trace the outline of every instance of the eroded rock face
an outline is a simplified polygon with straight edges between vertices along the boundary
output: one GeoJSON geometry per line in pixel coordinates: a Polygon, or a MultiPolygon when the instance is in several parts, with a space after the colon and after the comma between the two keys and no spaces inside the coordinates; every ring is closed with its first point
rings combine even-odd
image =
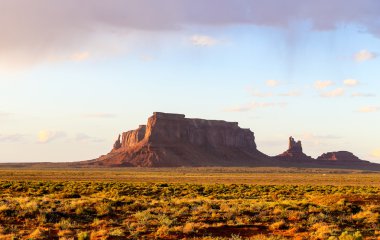
{"type": "Polygon", "coordinates": [[[275,157],[276,159],[287,160],[305,161],[314,160],[313,158],[304,154],[302,149],[302,145],[301,141],[294,141],[296,140],[292,137],[289,137],[288,150],[287,150],[283,153],[276,156],[275,157]]]}
{"type": "Polygon", "coordinates": [[[126,148],[133,147],[144,139],[146,131],[146,126],[144,125],[140,125],[138,129],[122,133],[121,148],[126,148]]]}
{"type": "Polygon", "coordinates": [[[299,153],[303,153],[301,140],[296,142],[293,137],[289,137],[289,144],[288,144],[289,146],[287,152],[296,154],[299,153]]]}
{"type": "Polygon", "coordinates": [[[118,165],[151,167],[170,166],[248,166],[258,164],[270,158],[257,150],[255,142],[254,133],[248,129],[243,129],[239,127],[237,122],[229,122],[217,120],[190,119],[181,114],[174,114],[155,112],[148,120],[147,125],[140,125],[138,129],[122,133],[116,141],[113,148],[110,153],[97,159],[94,164],[118,165]]]}
{"type": "Polygon", "coordinates": [[[363,161],[352,153],[347,151],[340,151],[336,152],[331,152],[325,153],[318,157],[317,160],[324,161],[337,161],[354,162],[358,162],[363,161]]]}
{"type": "Polygon", "coordinates": [[[122,145],[121,144],[120,138],[121,136],[119,133],[118,138],[115,142],[113,146],[113,150],[117,150],[117,149],[121,148],[122,145]]]}

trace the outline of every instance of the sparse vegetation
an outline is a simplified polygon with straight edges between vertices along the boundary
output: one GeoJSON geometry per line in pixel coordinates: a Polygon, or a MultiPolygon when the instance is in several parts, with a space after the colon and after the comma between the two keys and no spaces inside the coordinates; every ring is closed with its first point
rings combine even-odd
{"type": "Polygon", "coordinates": [[[317,239],[378,239],[380,235],[380,187],[370,184],[355,186],[337,185],[288,184],[278,185],[238,184],[215,184],[176,183],[164,182],[154,183],[114,181],[86,181],[84,176],[82,181],[42,181],[4,180],[0,182],[0,239],[166,239],[317,239]]]}

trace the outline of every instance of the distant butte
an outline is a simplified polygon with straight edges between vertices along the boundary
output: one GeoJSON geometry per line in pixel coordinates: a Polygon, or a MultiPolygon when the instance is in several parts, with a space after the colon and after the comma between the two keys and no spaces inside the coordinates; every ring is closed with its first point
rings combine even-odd
{"type": "Polygon", "coordinates": [[[81,167],[187,167],[218,166],[225,167],[240,166],[255,167],[259,166],[278,167],[333,168],[340,168],[374,170],[380,170],[380,164],[371,163],[360,159],[348,151],[331,152],[323,154],[316,159],[304,154],[301,141],[296,141],[293,137],[289,137],[288,149],[283,153],[273,157],[268,156],[258,150],[255,141],[254,133],[249,129],[240,128],[237,122],[230,122],[219,120],[208,120],[192,118],[187,118],[182,114],[154,112],[145,125],[141,125],[136,129],[119,134],[110,152],[96,159],[78,162],[70,165],[81,167]]]}
{"type": "Polygon", "coordinates": [[[276,159],[283,160],[298,161],[302,162],[303,161],[307,161],[314,160],[313,158],[303,153],[302,145],[301,141],[298,141],[296,142],[293,137],[289,137],[288,150],[287,150],[283,153],[276,156],[275,157],[276,159]]]}
{"type": "MultiPolygon", "coordinates": [[[[360,159],[352,153],[347,151],[339,151],[337,152],[331,152],[325,153],[318,157],[317,160],[324,161],[341,161],[352,162],[356,162],[365,161],[360,159]]],[[[364,162],[369,162],[367,161],[366,161],[364,162]]]]}

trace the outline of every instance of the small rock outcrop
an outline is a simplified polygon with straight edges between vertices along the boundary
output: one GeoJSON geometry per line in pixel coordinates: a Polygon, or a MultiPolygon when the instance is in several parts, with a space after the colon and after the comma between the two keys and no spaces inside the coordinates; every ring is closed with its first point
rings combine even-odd
{"type": "Polygon", "coordinates": [[[307,161],[314,160],[313,158],[303,153],[302,145],[301,141],[294,141],[296,140],[292,137],[289,137],[288,150],[287,150],[281,154],[280,154],[274,157],[277,159],[282,160],[301,161],[307,161]]]}
{"type": "Polygon", "coordinates": [[[353,162],[369,162],[367,161],[361,160],[360,158],[356,156],[352,153],[347,151],[339,151],[335,152],[331,152],[325,153],[318,157],[317,160],[322,161],[343,161],[348,163],[353,162]]]}
{"type": "Polygon", "coordinates": [[[350,152],[346,151],[341,151],[324,153],[316,159],[313,158],[303,153],[302,145],[301,141],[295,141],[293,137],[289,137],[289,146],[287,151],[274,157],[274,159],[278,160],[278,165],[281,166],[291,167],[322,168],[340,168],[351,169],[380,170],[380,164],[371,163],[368,161],[362,160],[350,152]]]}
{"type": "Polygon", "coordinates": [[[254,133],[248,129],[244,129],[239,127],[237,122],[229,122],[218,120],[209,120],[185,118],[185,115],[156,112],[148,120],[147,125],[141,125],[135,130],[122,133],[117,139],[113,146],[112,150],[108,154],[87,162],[89,164],[102,166],[128,166],[151,167],[205,166],[259,166],[269,164],[265,162],[273,160],[256,149],[254,133]]]}

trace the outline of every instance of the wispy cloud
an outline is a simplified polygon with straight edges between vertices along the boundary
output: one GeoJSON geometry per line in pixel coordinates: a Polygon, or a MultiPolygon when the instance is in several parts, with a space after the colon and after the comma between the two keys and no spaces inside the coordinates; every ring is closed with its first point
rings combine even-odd
{"type": "Polygon", "coordinates": [[[90,53],[86,51],[82,52],[80,52],[72,54],[70,57],[71,60],[74,61],[82,61],[86,60],[90,57],[90,53]]]}
{"type": "Polygon", "coordinates": [[[265,97],[269,97],[273,96],[273,93],[269,92],[262,92],[255,90],[250,90],[250,94],[254,97],[259,97],[263,98],[265,97]]]}
{"type": "Polygon", "coordinates": [[[90,136],[84,133],[78,133],[75,138],[76,141],[81,142],[91,142],[95,143],[102,142],[106,141],[104,139],[90,136]]]}
{"type": "Polygon", "coordinates": [[[369,51],[369,50],[364,49],[354,54],[354,60],[358,62],[361,62],[370,60],[374,59],[378,57],[378,54],[374,52],[369,51]]]}
{"type": "Polygon", "coordinates": [[[324,92],[319,95],[322,97],[328,97],[330,98],[343,96],[345,94],[345,90],[342,88],[337,88],[335,89],[330,91],[324,92]]]}
{"type": "Polygon", "coordinates": [[[299,91],[295,90],[293,90],[283,93],[278,94],[278,96],[287,97],[297,97],[302,95],[303,94],[299,91]]]}
{"type": "Polygon", "coordinates": [[[191,43],[196,46],[207,47],[213,46],[219,42],[215,39],[209,36],[203,35],[193,35],[190,39],[191,43]]]}
{"type": "Polygon", "coordinates": [[[267,86],[270,87],[275,87],[279,85],[281,83],[277,80],[267,80],[266,83],[267,86]]]}
{"type": "Polygon", "coordinates": [[[286,103],[280,102],[253,102],[251,103],[240,106],[229,108],[227,108],[223,111],[228,112],[244,112],[253,110],[261,108],[281,107],[286,107],[286,103]]]}
{"type": "Polygon", "coordinates": [[[26,135],[20,134],[0,134],[0,142],[19,142],[23,140],[24,140],[25,136],[26,135]]]}
{"type": "Polygon", "coordinates": [[[325,135],[318,135],[308,132],[306,132],[301,134],[302,137],[301,138],[306,140],[315,139],[326,139],[324,140],[331,139],[339,139],[342,137],[338,136],[329,134],[325,135]]]}
{"type": "Polygon", "coordinates": [[[359,81],[355,79],[345,79],[343,82],[345,86],[349,86],[350,87],[355,86],[359,84],[359,81]]]}
{"type": "Polygon", "coordinates": [[[142,55],[138,58],[142,61],[145,62],[150,62],[154,60],[154,57],[150,55],[142,55]]]}
{"type": "Polygon", "coordinates": [[[319,89],[319,90],[322,89],[326,88],[334,84],[333,83],[333,82],[329,80],[323,81],[317,80],[319,81],[315,81],[314,84],[314,88],[319,89]]]}
{"type": "Polygon", "coordinates": [[[115,114],[107,113],[90,113],[82,115],[87,118],[115,118],[116,116],[115,114]]]}
{"type": "Polygon", "coordinates": [[[333,140],[341,139],[341,137],[339,136],[329,134],[325,135],[313,134],[315,133],[307,132],[303,132],[305,133],[298,134],[300,140],[301,139],[302,141],[306,141],[310,143],[311,143],[316,146],[327,144],[328,141],[333,140]]]}
{"type": "Polygon", "coordinates": [[[358,93],[353,93],[352,92],[351,97],[375,97],[376,95],[377,94],[367,93],[360,93],[356,92],[358,93]]]}
{"type": "Polygon", "coordinates": [[[363,113],[367,113],[378,112],[380,110],[380,106],[364,106],[366,107],[362,107],[357,111],[363,113]]]}
{"type": "Polygon", "coordinates": [[[65,132],[61,131],[60,131],[42,130],[38,132],[37,137],[37,141],[40,143],[46,143],[54,141],[60,139],[66,138],[66,136],[67,136],[65,132]]]}
{"type": "Polygon", "coordinates": [[[11,115],[11,113],[4,112],[0,112],[0,117],[7,117],[11,115]]]}

